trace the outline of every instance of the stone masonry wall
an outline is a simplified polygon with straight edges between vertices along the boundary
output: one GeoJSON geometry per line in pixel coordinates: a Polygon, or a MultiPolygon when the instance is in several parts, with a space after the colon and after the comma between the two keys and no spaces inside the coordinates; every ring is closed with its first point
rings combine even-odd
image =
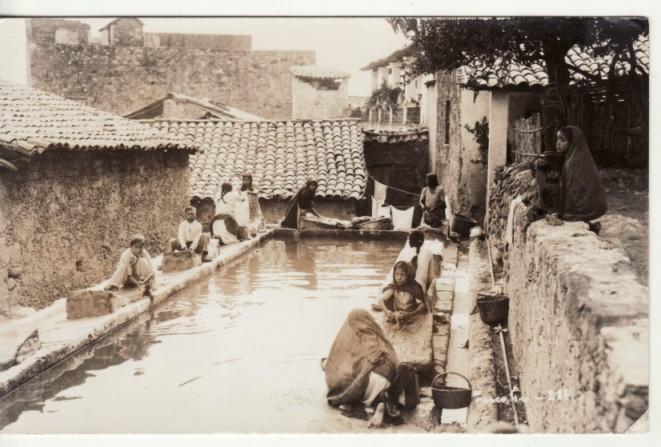
{"type": "Polygon", "coordinates": [[[506,291],[510,298],[509,328],[511,333],[514,357],[518,365],[522,395],[527,398],[526,409],[531,432],[591,433],[598,432],[623,432],[648,408],[648,364],[649,340],[648,317],[649,291],[638,280],[628,257],[618,246],[589,232],[586,224],[565,222],[562,226],[551,226],[543,220],[532,223],[525,232],[526,219],[524,213],[517,213],[514,222],[514,237],[506,265],[506,291]]]}
{"type": "Polygon", "coordinates": [[[70,98],[84,98],[85,104],[117,114],[127,114],[171,92],[209,99],[213,103],[227,104],[266,118],[287,119],[292,115],[292,75],[289,70],[294,65],[315,65],[315,55],[314,51],[229,51],[214,49],[92,45],[63,45],[48,43],[32,43],[30,58],[32,85],[36,88],[70,98]]]}
{"type": "Polygon", "coordinates": [[[93,284],[109,276],[131,234],[141,232],[148,240],[148,251],[153,255],[162,251],[168,239],[174,236],[187,200],[189,174],[188,155],[180,151],[125,151],[109,152],[57,151],[46,152],[15,173],[0,170],[0,214],[8,226],[2,233],[7,248],[2,250],[3,260],[0,283],[6,281],[7,267],[20,273],[20,278],[10,278],[8,302],[0,303],[0,310],[16,305],[42,308],[73,289],[93,284]]]}

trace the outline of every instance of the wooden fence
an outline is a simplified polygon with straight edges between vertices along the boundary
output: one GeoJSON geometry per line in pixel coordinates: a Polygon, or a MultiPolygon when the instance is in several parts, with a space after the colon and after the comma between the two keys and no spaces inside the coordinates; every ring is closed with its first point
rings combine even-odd
{"type": "Polygon", "coordinates": [[[540,154],[542,151],[542,132],[543,128],[540,114],[536,113],[527,118],[520,118],[515,120],[511,133],[511,151],[508,155],[508,163],[518,163],[522,161],[528,161],[532,159],[533,154],[540,154]]]}

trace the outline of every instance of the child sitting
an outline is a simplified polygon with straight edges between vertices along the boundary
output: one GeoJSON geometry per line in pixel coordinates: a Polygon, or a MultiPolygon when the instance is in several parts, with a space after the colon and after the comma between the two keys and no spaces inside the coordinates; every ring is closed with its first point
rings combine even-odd
{"type": "Polygon", "coordinates": [[[398,324],[410,322],[415,316],[426,312],[425,302],[423,289],[415,279],[415,270],[410,262],[403,261],[398,261],[393,268],[393,282],[385,287],[382,295],[379,300],[378,306],[385,311],[386,319],[387,322],[393,322],[398,324]]]}
{"type": "Polygon", "coordinates": [[[137,234],[132,237],[128,248],[122,253],[116,269],[104,290],[116,291],[123,287],[135,287],[142,286],[142,292],[143,296],[153,299],[151,291],[154,285],[155,273],[149,253],[144,248],[145,240],[142,235],[137,234]]]}

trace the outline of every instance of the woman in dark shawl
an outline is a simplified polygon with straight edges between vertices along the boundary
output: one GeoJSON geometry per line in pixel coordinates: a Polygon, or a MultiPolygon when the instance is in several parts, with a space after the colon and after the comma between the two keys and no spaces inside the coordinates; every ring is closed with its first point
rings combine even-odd
{"type": "Polygon", "coordinates": [[[596,223],[591,225],[590,221],[603,216],[607,210],[606,196],[595,164],[583,133],[577,126],[567,126],[558,130],[557,134],[556,149],[560,152],[566,153],[560,179],[560,189],[558,203],[558,218],[567,221],[583,221],[589,224],[592,231],[598,232],[600,225],[596,223]]]}
{"type": "MultiPolygon", "coordinates": [[[[415,374],[408,365],[400,364],[394,349],[373,317],[364,309],[355,309],[350,312],[334,341],[325,364],[325,377],[328,388],[327,399],[329,404],[336,407],[361,403],[378,407],[374,417],[382,417],[386,407],[390,416],[396,416],[397,404],[403,391],[405,400],[404,407],[408,409],[415,407],[418,401],[417,381],[415,374]]],[[[375,424],[380,425],[381,420],[375,424]]]]}
{"type": "Polygon", "coordinates": [[[310,212],[316,216],[321,217],[314,209],[314,201],[317,185],[317,181],[311,179],[306,182],[306,185],[299,190],[291,200],[285,215],[285,217],[281,224],[285,228],[299,228],[300,226],[299,218],[307,212],[310,212]]]}

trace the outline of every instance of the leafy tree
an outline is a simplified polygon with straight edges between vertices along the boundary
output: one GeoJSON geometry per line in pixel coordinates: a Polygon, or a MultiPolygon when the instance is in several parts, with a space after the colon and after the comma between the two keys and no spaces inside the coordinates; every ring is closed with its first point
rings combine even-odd
{"type": "Polygon", "coordinates": [[[433,73],[439,70],[452,70],[476,61],[489,65],[530,64],[544,62],[549,78],[548,95],[545,102],[544,122],[554,122],[558,126],[564,122],[564,113],[561,106],[571,75],[576,71],[592,81],[602,81],[599,76],[566,63],[565,57],[569,49],[576,45],[585,48],[591,48],[595,55],[612,55],[609,76],[615,76],[615,64],[619,61],[628,61],[631,65],[630,74],[636,73],[636,62],[633,44],[640,35],[647,35],[649,30],[646,18],[582,17],[490,17],[468,18],[421,18],[399,17],[387,19],[395,31],[402,32],[410,38],[412,48],[416,58],[414,69],[417,73],[433,73]]]}

